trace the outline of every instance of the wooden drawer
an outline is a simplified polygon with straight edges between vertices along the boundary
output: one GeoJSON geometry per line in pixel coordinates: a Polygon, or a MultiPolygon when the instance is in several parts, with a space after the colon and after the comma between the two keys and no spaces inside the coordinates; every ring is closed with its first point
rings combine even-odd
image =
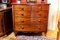
{"type": "Polygon", "coordinates": [[[48,19],[41,18],[37,18],[38,21],[37,22],[42,25],[43,24],[48,24],[48,19]]]}
{"type": "Polygon", "coordinates": [[[42,10],[47,10],[48,12],[49,9],[49,5],[42,5],[42,10]]]}
{"type": "Polygon", "coordinates": [[[16,24],[14,25],[22,25],[20,24],[26,25],[30,25],[32,23],[29,21],[18,21],[14,23],[16,24]]]}
{"type": "Polygon", "coordinates": [[[18,25],[14,28],[16,28],[16,30],[21,31],[40,31],[40,26],[37,26],[33,25],[35,26],[29,25],[31,26],[23,25],[18,25]]]}
{"type": "Polygon", "coordinates": [[[44,22],[47,21],[49,20],[45,18],[39,18],[41,22],[42,21],[44,22]]]}
{"type": "Polygon", "coordinates": [[[47,26],[49,25],[45,24],[42,24],[44,25],[40,25],[41,31],[47,31],[47,26]]]}
{"type": "Polygon", "coordinates": [[[20,25],[20,24],[31,25],[31,24],[34,25],[40,24],[40,19],[36,18],[38,19],[34,18],[29,19],[27,20],[28,19],[25,20],[15,21],[15,24],[20,25]]]}
{"type": "Polygon", "coordinates": [[[41,24],[48,24],[48,19],[40,18],[39,17],[40,21],[37,21],[41,24]]]}
{"type": "Polygon", "coordinates": [[[31,18],[31,21],[48,21],[48,19],[44,18],[31,18]]]}
{"type": "Polygon", "coordinates": [[[24,11],[31,11],[31,7],[28,5],[13,5],[13,10],[17,10],[24,11]]]}
{"type": "Polygon", "coordinates": [[[48,11],[40,11],[39,13],[38,11],[38,16],[41,18],[48,18],[48,11]]]}
{"type": "Polygon", "coordinates": [[[37,6],[32,6],[32,11],[40,11],[41,10],[41,6],[35,5],[37,6]]]}
{"type": "Polygon", "coordinates": [[[32,19],[30,18],[15,18],[15,22],[24,21],[30,21],[32,19]]]}
{"type": "Polygon", "coordinates": [[[36,11],[32,13],[34,13],[32,17],[38,18],[36,17],[44,18],[48,18],[48,11],[38,11],[36,12],[36,11]]]}
{"type": "Polygon", "coordinates": [[[22,11],[14,11],[16,17],[30,17],[31,15],[31,13],[30,12],[22,11]]]}
{"type": "Polygon", "coordinates": [[[40,18],[31,18],[31,21],[40,21],[40,18]]]}

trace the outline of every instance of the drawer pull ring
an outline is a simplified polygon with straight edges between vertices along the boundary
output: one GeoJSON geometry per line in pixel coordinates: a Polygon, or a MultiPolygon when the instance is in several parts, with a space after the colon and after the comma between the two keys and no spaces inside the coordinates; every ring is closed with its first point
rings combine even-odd
{"type": "Polygon", "coordinates": [[[20,21],[23,23],[24,23],[24,21],[20,21]]]}
{"type": "Polygon", "coordinates": [[[24,16],[24,14],[20,14],[23,16],[24,16]]]}
{"type": "Polygon", "coordinates": [[[24,10],[24,8],[21,9],[24,10]]]}
{"type": "Polygon", "coordinates": [[[41,14],[37,14],[40,16],[41,16],[41,14]]]}
{"type": "Polygon", "coordinates": [[[23,27],[22,29],[24,29],[23,27]]]}

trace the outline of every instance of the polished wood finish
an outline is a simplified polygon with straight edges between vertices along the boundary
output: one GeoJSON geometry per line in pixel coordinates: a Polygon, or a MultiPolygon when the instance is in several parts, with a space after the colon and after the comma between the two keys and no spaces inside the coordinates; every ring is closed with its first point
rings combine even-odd
{"type": "Polygon", "coordinates": [[[49,4],[38,4],[34,5],[22,4],[12,4],[12,8],[13,14],[12,12],[13,20],[13,28],[15,33],[20,32],[18,31],[29,32],[47,32],[48,20],[49,8],[49,4]]]}

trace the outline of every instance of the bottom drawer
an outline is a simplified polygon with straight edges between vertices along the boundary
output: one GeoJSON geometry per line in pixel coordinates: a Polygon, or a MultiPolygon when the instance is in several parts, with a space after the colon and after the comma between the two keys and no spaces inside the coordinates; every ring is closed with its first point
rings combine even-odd
{"type": "Polygon", "coordinates": [[[47,31],[47,24],[45,25],[40,25],[41,31],[47,31]]]}
{"type": "Polygon", "coordinates": [[[34,25],[36,26],[32,25],[28,26],[29,25],[21,25],[19,26],[15,26],[15,30],[20,31],[40,31],[41,29],[39,25],[34,25]]]}

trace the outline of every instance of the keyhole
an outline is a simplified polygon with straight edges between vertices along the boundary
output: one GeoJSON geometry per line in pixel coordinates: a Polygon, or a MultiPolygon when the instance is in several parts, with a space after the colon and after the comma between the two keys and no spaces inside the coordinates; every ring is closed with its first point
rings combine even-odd
{"type": "Polygon", "coordinates": [[[24,8],[21,9],[24,10],[24,8]]]}
{"type": "Polygon", "coordinates": [[[40,16],[41,16],[41,14],[37,14],[40,16]]]}
{"type": "Polygon", "coordinates": [[[24,29],[23,27],[22,29],[24,29]]]}
{"type": "Polygon", "coordinates": [[[24,23],[24,21],[20,21],[23,23],[24,23]]]}
{"type": "Polygon", "coordinates": [[[24,14],[20,14],[23,16],[24,16],[24,14]]]}

